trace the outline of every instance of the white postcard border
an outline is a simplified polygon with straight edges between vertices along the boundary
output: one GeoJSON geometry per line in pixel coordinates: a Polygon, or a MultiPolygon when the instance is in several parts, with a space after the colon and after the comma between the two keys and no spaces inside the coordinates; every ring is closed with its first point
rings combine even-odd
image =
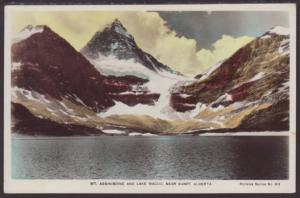
{"type": "Polygon", "coordinates": [[[296,75],[296,4],[219,4],[215,5],[211,4],[193,5],[188,5],[79,5],[44,5],[34,6],[30,5],[10,6],[5,6],[5,40],[4,44],[5,48],[4,83],[4,181],[4,192],[7,193],[291,193],[295,192],[296,174],[296,75]],[[10,113],[11,107],[10,64],[11,24],[11,12],[16,11],[24,10],[28,11],[32,10],[39,11],[60,11],[65,10],[80,11],[88,10],[93,11],[170,11],[282,11],[289,12],[290,30],[290,107],[289,163],[289,180],[15,180],[11,178],[11,132],[10,125],[11,117],[10,113]],[[125,183],[123,185],[104,185],[105,182],[125,183]],[[167,185],[166,182],[176,182],[176,185],[167,185]],[[128,185],[127,182],[133,182],[135,185],[128,185]],[[191,182],[191,186],[182,184],[191,182]],[[158,183],[163,183],[163,185],[158,185],[158,183]],[[102,181],[103,185],[99,185],[102,181]],[[267,185],[262,186],[263,183],[267,185]]]}

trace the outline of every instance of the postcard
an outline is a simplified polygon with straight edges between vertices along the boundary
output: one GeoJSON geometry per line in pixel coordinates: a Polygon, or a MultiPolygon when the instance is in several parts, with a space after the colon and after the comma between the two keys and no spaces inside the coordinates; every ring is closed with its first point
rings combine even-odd
{"type": "Polygon", "coordinates": [[[295,192],[296,126],[296,4],[195,4],[188,5],[5,5],[5,63],[4,67],[5,103],[4,137],[5,141],[4,186],[5,193],[291,193],[295,192]]]}

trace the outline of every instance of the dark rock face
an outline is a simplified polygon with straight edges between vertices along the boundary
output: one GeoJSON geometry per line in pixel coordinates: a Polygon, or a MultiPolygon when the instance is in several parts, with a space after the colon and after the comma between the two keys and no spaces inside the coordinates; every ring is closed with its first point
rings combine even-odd
{"type": "Polygon", "coordinates": [[[261,110],[254,114],[252,114],[246,117],[242,122],[239,128],[237,128],[241,131],[264,131],[266,128],[271,131],[285,131],[289,129],[289,101],[287,100],[280,100],[280,101],[276,103],[269,108],[262,110],[261,110]]]}
{"type": "MultiPolygon", "coordinates": [[[[98,112],[114,105],[113,99],[118,100],[119,97],[111,98],[110,93],[117,94],[121,92],[131,91],[133,85],[140,86],[148,81],[132,76],[117,77],[111,76],[102,76],[86,58],[78,52],[66,41],[46,26],[43,26],[43,31],[32,35],[28,38],[12,45],[12,62],[21,64],[20,68],[12,71],[12,86],[16,86],[30,90],[36,91],[42,94],[46,94],[58,99],[66,98],[76,103],[78,98],[86,105],[90,107],[95,111],[98,112]]],[[[146,103],[157,100],[159,96],[146,93],[143,99],[132,97],[128,100],[120,99],[120,101],[126,102],[131,105],[142,103],[146,103]]]]}
{"type": "Polygon", "coordinates": [[[200,79],[203,75],[204,74],[199,74],[194,77],[196,79],[200,79]]]}
{"type": "Polygon", "coordinates": [[[103,78],[97,70],[79,53],[67,42],[65,40],[45,26],[43,32],[34,34],[25,40],[12,45],[12,62],[20,62],[22,65],[20,69],[12,72],[12,85],[27,89],[36,91],[43,94],[48,94],[53,97],[59,99],[67,95],[76,96],[82,100],[87,105],[95,109],[104,109],[115,104],[105,95],[105,88],[102,82],[103,78]]]}
{"type": "Polygon", "coordinates": [[[158,61],[151,55],[145,52],[138,47],[132,35],[128,33],[126,29],[117,18],[111,25],[107,27],[102,31],[97,32],[87,44],[81,51],[85,56],[92,59],[96,59],[100,53],[105,56],[112,55],[116,56],[119,59],[133,59],[146,67],[151,70],[156,71],[167,71],[171,73],[178,74],[180,73],[174,71],[169,67],[163,64],[158,61]]]}
{"type": "Polygon", "coordinates": [[[176,111],[181,112],[189,111],[194,109],[196,105],[198,100],[196,96],[192,95],[187,97],[182,97],[180,93],[173,93],[170,98],[171,104],[173,107],[174,108],[175,106],[176,111]]]}
{"type": "Polygon", "coordinates": [[[147,104],[154,105],[155,102],[159,99],[160,95],[161,94],[155,93],[151,93],[147,90],[134,90],[133,91],[132,86],[142,87],[142,85],[149,81],[144,79],[143,79],[133,76],[123,76],[119,77],[111,76],[105,76],[105,78],[103,82],[105,88],[105,92],[106,94],[110,99],[122,102],[130,106],[133,106],[139,104],[147,104]]]}
{"type": "Polygon", "coordinates": [[[46,119],[39,118],[33,115],[27,108],[20,104],[12,103],[12,116],[13,120],[12,121],[13,125],[12,126],[12,131],[16,133],[30,135],[41,135],[60,136],[83,135],[87,135],[98,134],[96,135],[103,134],[101,130],[80,125],[59,123],[46,119]]]}

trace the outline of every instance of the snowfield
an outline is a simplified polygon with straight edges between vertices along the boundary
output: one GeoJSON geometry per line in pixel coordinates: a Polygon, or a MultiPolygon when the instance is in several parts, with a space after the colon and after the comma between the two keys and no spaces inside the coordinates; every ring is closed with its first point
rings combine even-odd
{"type": "Polygon", "coordinates": [[[289,29],[284,27],[278,26],[273,27],[269,32],[272,33],[274,33],[280,35],[289,35],[289,29]]]}
{"type": "Polygon", "coordinates": [[[190,119],[194,116],[198,109],[199,104],[194,110],[182,113],[181,112],[177,112],[171,108],[169,104],[170,98],[170,94],[171,90],[174,86],[179,84],[184,81],[190,80],[190,78],[182,76],[177,75],[166,71],[157,70],[156,72],[149,69],[141,64],[136,62],[132,59],[127,60],[123,60],[117,59],[114,55],[104,56],[100,53],[97,59],[92,59],[88,57],[89,61],[93,64],[100,73],[104,75],[123,76],[130,75],[149,80],[150,81],[143,85],[145,89],[149,90],[152,93],[159,93],[160,95],[159,99],[154,105],[138,104],[134,106],[129,106],[121,102],[115,101],[115,105],[110,108],[105,112],[98,113],[98,116],[102,117],[106,117],[114,115],[147,115],[157,119],[169,120],[176,119],[190,119]]]}
{"type": "Polygon", "coordinates": [[[43,26],[39,26],[33,27],[34,26],[29,26],[27,27],[23,30],[24,31],[19,32],[14,35],[13,34],[12,40],[12,44],[16,43],[28,38],[32,35],[38,33],[40,33],[44,31],[44,27],[43,26]]]}

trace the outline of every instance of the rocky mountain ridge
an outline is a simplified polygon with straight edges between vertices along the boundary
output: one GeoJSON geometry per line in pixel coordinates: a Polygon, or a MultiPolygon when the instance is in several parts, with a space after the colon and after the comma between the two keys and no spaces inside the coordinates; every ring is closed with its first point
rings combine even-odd
{"type": "MultiPolygon", "coordinates": [[[[232,108],[237,111],[249,106],[257,106],[263,104],[268,104],[267,107],[256,112],[252,112],[248,119],[242,121],[243,128],[251,127],[254,130],[264,129],[265,130],[288,130],[289,121],[288,117],[289,107],[289,36],[285,29],[278,27],[273,27],[270,31],[255,39],[240,49],[230,57],[215,66],[214,70],[207,76],[202,77],[194,82],[180,87],[171,95],[172,107],[179,111],[187,111],[195,108],[197,103],[201,103],[212,109],[225,109],[233,106],[239,104],[240,107],[232,108]]],[[[230,117],[227,113],[224,117],[230,117]]]]}
{"type": "Polygon", "coordinates": [[[79,135],[112,133],[111,131],[122,131],[117,134],[128,134],[132,132],[159,134],[167,134],[236,131],[276,131],[289,130],[289,36],[286,30],[279,27],[275,27],[238,50],[235,54],[213,66],[210,70],[193,80],[188,80],[151,59],[145,62],[147,54],[137,47],[132,37],[118,20],[102,31],[96,34],[82,51],[83,55],[75,50],[69,43],[54,32],[48,26],[26,27],[12,42],[11,50],[12,54],[12,101],[13,131],[26,134],[67,135],[75,134],[79,135]],[[103,68],[116,66],[113,74],[102,73],[103,68]],[[98,53],[109,57],[112,51],[114,58],[98,57],[98,53]],[[130,72],[116,73],[116,71],[130,69],[130,72]]]}

